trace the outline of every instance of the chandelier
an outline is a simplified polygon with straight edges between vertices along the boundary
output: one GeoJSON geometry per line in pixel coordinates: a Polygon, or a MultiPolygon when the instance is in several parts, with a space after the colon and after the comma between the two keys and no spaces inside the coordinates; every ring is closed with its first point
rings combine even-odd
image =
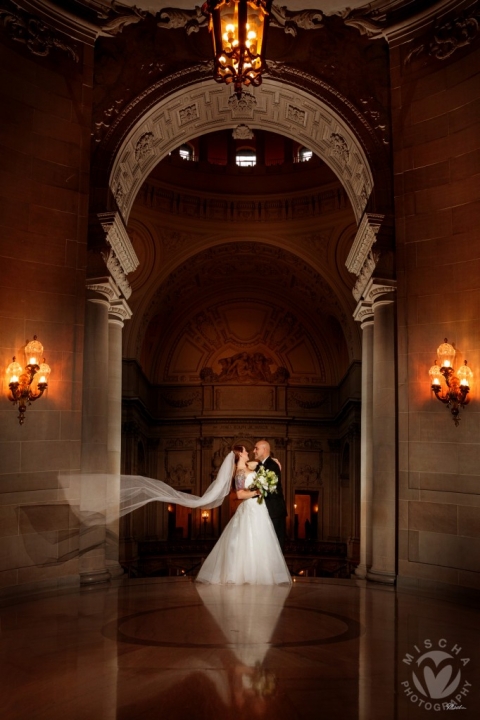
{"type": "Polygon", "coordinates": [[[459,417],[460,409],[466,406],[470,401],[468,395],[473,377],[473,373],[467,364],[467,360],[465,360],[463,365],[455,372],[453,365],[455,357],[455,349],[448,342],[446,337],[444,341],[437,349],[437,359],[434,365],[430,368],[429,373],[431,384],[431,388],[438,400],[445,404],[449,410],[450,409],[456,426],[459,426],[459,417]],[[442,377],[446,385],[442,389],[442,377]]]}
{"type": "Polygon", "coordinates": [[[42,396],[45,390],[48,386],[48,379],[51,372],[49,365],[45,363],[45,358],[40,362],[43,352],[43,347],[35,335],[33,340],[25,345],[25,352],[26,366],[24,370],[16,359],[15,355],[7,368],[7,375],[9,390],[10,390],[8,398],[15,406],[18,402],[19,412],[18,419],[21,426],[24,423],[27,406],[42,396]]]}
{"type": "Polygon", "coordinates": [[[241,99],[242,85],[260,86],[262,79],[262,73],[266,70],[265,57],[265,42],[272,0],[206,0],[201,10],[209,19],[209,30],[212,38],[214,58],[214,79],[220,83],[233,84],[237,97],[241,99]]]}

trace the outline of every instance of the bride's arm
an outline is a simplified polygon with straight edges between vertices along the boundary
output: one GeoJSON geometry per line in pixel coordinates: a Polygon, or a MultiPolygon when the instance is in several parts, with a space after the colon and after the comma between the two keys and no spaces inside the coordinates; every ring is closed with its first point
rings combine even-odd
{"type": "Polygon", "coordinates": [[[259,490],[249,490],[244,488],[246,476],[246,471],[243,469],[239,469],[235,476],[235,483],[237,499],[242,500],[246,499],[250,499],[259,495],[259,490]]]}

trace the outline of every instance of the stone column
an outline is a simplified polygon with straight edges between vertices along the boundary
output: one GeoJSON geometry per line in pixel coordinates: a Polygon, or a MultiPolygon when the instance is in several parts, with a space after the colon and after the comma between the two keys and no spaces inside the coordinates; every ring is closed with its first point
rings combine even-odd
{"type": "Polygon", "coordinates": [[[372,563],[372,511],[373,459],[373,335],[374,331],[373,316],[373,310],[370,303],[359,303],[354,316],[357,321],[361,322],[362,336],[362,396],[361,419],[360,498],[360,563],[355,572],[358,577],[365,578],[368,570],[372,563]]]}
{"type": "Polygon", "coordinates": [[[88,281],[85,326],[83,386],[82,431],[81,465],[82,475],[80,494],[81,525],[79,542],[80,558],[80,580],[82,584],[98,583],[110,579],[105,556],[106,524],[105,510],[106,506],[106,479],[109,471],[108,458],[108,396],[109,350],[108,315],[110,302],[117,300],[119,296],[118,288],[109,276],[88,281]]]}
{"type": "Polygon", "coordinates": [[[391,293],[395,287],[381,285],[376,282],[370,287],[370,295],[373,301],[374,323],[373,354],[373,434],[372,533],[372,565],[367,574],[367,579],[394,585],[396,577],[396,399],[395,306],[391,293]]]}
{"type": "Polygon", "coordinates": [[[109,304],[108,332],[108,407],[107,430],[107,457],[109,478],[107,487],[108,497],[108,502],[106,510],[106,566],[112,577],[123,575],[123,570],[119,563],[119,514],[121,459],[122,396],[122,333],[125,319],[130,319],[132,313],[125,300],[121,299],[109,304]]]}

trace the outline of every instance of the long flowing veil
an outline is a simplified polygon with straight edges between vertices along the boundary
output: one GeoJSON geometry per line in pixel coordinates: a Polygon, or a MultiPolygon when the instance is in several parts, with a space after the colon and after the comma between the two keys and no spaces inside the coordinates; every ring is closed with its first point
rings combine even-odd
{"type": "Polygon", "coordinates": [[[230,491],[233,476],[234,462],[234,454],[232,450],[225,458],[219,470],[216,478],[210,485],[202,496],[198,496],[176,490],[162,481],[140,476],[120,475],[120,516],[124,516],[150,502],[157,501],[173,503],[187,507],[210,509],[219,506],[230,491]]]}

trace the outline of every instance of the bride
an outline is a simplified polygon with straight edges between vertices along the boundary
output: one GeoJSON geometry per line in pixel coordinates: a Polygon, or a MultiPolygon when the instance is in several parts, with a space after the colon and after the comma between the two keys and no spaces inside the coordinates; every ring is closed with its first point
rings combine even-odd
{"type": "Polygon", "coordinates": [[[237,496],[242,502],[204,563],[195,582],[217,584],[228,584],[277,585],[292,582],[271,520],[265,502],[257,503],[259,491],[248,489],[256,475],[254,468],[257,463],[248,463],[248,453],[244,446],[234,446],[235,482],[237,496]]]}

